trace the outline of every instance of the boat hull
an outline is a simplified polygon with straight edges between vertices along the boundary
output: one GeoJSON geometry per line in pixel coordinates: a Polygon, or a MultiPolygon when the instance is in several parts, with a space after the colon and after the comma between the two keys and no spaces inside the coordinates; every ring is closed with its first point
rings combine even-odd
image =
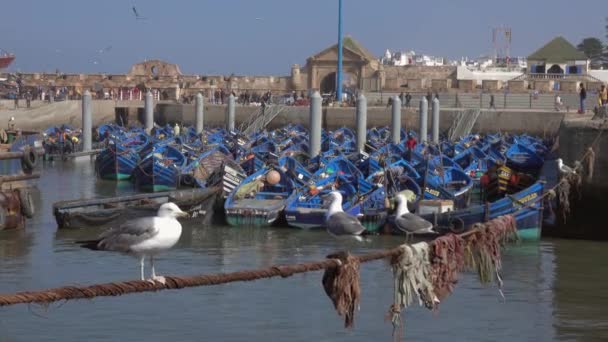
{"type": "Polygon", "coordinates": [[[134,171],[134,175],[135,185],[138,190],[151,192],[164,191],[168,191],[177,189],[179,182],[179,170],[175,167],[171,165],[167,166],[163,165],[161,159],[151,156],[138,164],[134,171]]]}
{"type": "Polygon", "coordinates": [[[98,175],[101,179],[117,181],[130,179],[138,161],[138,154],[132,151],[127,150],[116,153],[116,151],[109,149],[107,149],[100,153],[96,159],[96,170],[98,175]]]}
{"type": "MultiPolygon", "coordinates": [[[[540,240],[543,217],[543,212],[542,201],[538,200],[543,197],[544,186],[544,182],[537,182],[529,187],[517,193],[485,205],[478,205],[437,215],[432,214],[420,215],[425,219],[435,224],[438,234],[451,233],[458,233],[466,231],[471,228],[474,224],[487,221],[505,215],[514,214],[516,222],[519,237],[523,240],[530,240],[535,241],[540,240]]],[[[403,234],[397,230],[393,226],[393,232],[397,234],[403,234]]]]}

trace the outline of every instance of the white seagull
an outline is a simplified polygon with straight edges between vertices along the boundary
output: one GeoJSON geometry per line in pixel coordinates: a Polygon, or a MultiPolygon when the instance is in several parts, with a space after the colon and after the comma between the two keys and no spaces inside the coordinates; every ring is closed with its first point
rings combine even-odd
{"type": "Polygon", "coordinates": [[[345,235],[356,236],[361,235],[365,230],[365,229],[357,218],[344,212],[342,208],[342,195],[337,191],[332,191],[325,197],[330,202],[325,219],[325,227],[330,234],[336,237],[345,235]]]}
{"type": "Polygon", "coordinates": [[[433,225],[432,223],[415,214],[409,212],[407,204],[408,202],[406,196],[403,194],[396,194],[396,200],[398,204],[395,215],[395,219],[394,223],[397,228],[401,231],[405,233],[408,237],[413,234],[432,233],[433,225]]]}
{"type": "Polygon", "coordinates": [[[150,256],[151,273],[152,277],[151,280],[164,283],[164,277],[156,275],[154,267],[154,256],[171,248],[178,242],[182,232],[182,227],[180,223],[176,218],[189,215],[184,212],[174,203],[166,203],[161,205],[156,216],[152,217],[147,217],[131,220],[126,222],[117,228],[112,228],[101,234],[99,239],[87,241],[77,241],[82,247],[94,250],[109,251],[113,251],[140,258],[140,262],[141,280],[145,280],[144,275],[144,261],[146,256],[150,256]]]}
{"type": "Polygon", "coordinates": [[[562,158],[557,158],[557,164],[558,170],[562,173],[568,174],[572,173],[576,173],[576,170],[564,164],[562,158]]]}

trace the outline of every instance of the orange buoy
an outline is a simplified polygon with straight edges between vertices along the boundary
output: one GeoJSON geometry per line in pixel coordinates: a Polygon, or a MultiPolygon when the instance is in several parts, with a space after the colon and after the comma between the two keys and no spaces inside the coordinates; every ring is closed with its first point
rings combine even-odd
{"type": "Polygon", "coordinates": [[[279,183],[281,178],[280,173],[275,170],[270,170],[266,175],[266,180],[270,185],[274,185],[279,183]]]}

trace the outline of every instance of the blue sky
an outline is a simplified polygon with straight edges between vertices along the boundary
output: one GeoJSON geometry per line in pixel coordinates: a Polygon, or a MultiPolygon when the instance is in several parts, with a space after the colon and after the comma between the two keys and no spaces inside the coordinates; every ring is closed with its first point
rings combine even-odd
{"type": "MultiPolygon", "coordinates": [[[[11,69],[23,71],[53,71],[57,68],[64,72],[95,72],[126,73],[132,64],[147,59],[159,58],[179,65],[184,74],[245,74],[249,75],[288,74],[292,63],[304,64],[306,58],[337,41],[337,0],[123,0],[22,0],[16,1],[2,0],[2,18],[0,22],[0,48],[14,52],[18,57],[11,69]],[[136,20],[132,10],[133,5],[148,20],[136,20]]],[[[506,25],[512,28],[512,56],[527,55],[557,35],[562,35],[576,45],[584,36],[604,37],[605,18],[608,14],[608,2],[604,0],[517,0],[505,1],[483,0],[445,0],[423,1],[389,0],[344,0],[344,33],[352,36],[379,57],[386,48],[408,50],[452,58],[488,54],[492,52],[491,27],[506,25]]]]}

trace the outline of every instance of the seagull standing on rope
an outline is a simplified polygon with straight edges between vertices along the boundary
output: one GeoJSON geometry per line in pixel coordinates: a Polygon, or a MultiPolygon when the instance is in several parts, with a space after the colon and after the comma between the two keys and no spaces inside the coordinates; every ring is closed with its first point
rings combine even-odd
{"type": "Polygon", "coordinates": [[[87,241],[77,241],[82,247],[94,250],[107,251],[113,251],[140,258],[140,264],[141,280],[145,280],[144,275],[144,263],[146,255],[150,257],[151,273],[151,280],[164,283],[164,277],[156,275],[154,265],[154,256],[171,248],[178,242],[182,232],[182,226],[176,217],[186,217],[188,214],[184,212],[174,203],[166,203],[161,205],[156,216],[136,219],[126,222],[117,228],[113,228],[101,234],[99,239],[87,241]]]}
{"type": "Polygon", "coordinates": [[[329,234],[330,234],[336,237],[341,236],[356,236],[360,239],[358,236],[362,234],[365,230],[365,228],[355,216],[345,213],[342,208],[342,194],[338,191],[332,191],[325,197],[329,201],[329,205],[325,220],[325,226],[329,234]]]}
{"type": "Polygon", "coordinates": [[[557,158],[557,165],[559,172],[565,174],[576,173],[576,170],[564,164],[562,158],[557,158]]]}

